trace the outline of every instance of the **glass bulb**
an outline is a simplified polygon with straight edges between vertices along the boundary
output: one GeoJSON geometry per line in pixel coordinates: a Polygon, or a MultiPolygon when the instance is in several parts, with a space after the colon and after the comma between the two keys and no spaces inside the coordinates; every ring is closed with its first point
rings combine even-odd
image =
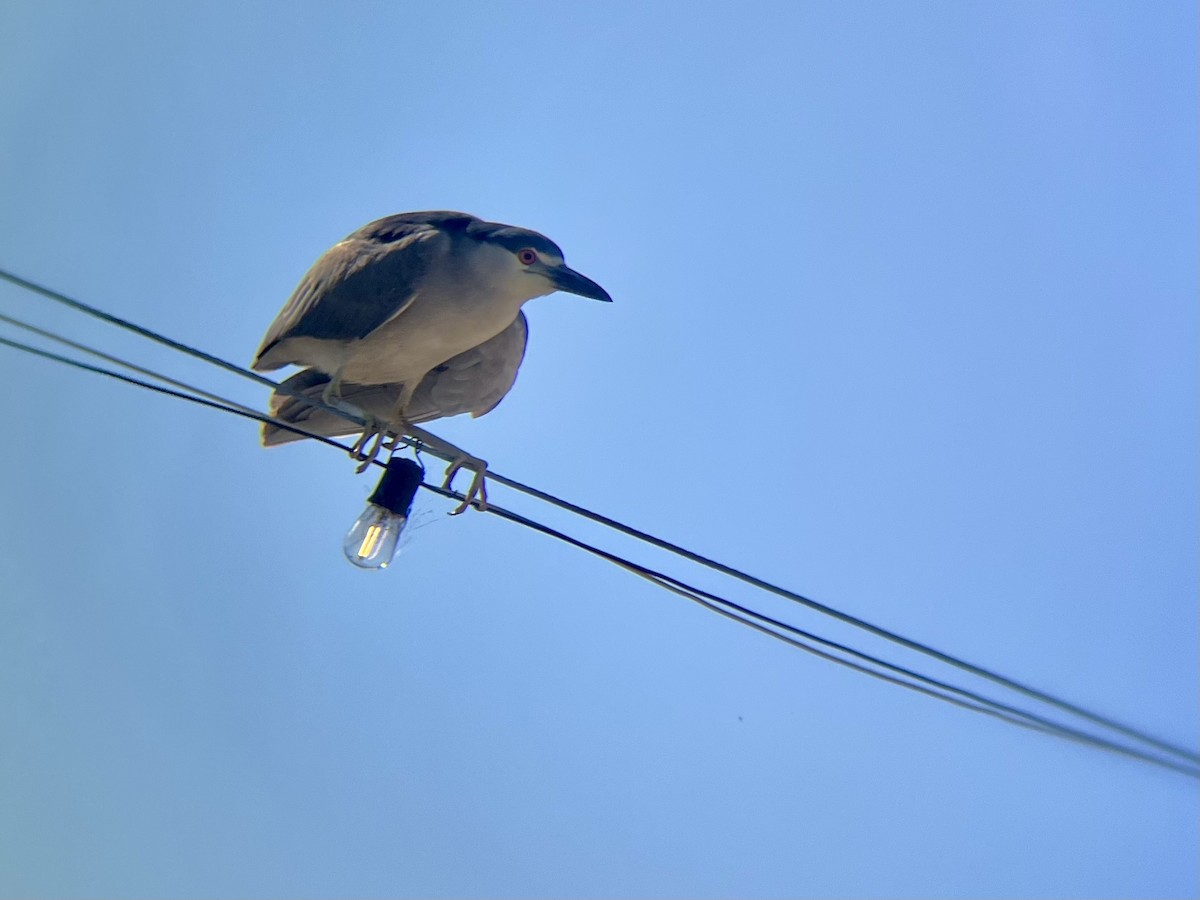
{"type": "Polygon", "coordinates": [[[395,554],[398,540],[407,520],[407,515],[395,513],[374,503],[368,503],[364,511],[349,530],[343,543],[343,548],[346,558],[353,564],[361,568],[381,569],[389,565],[395,554]]]}

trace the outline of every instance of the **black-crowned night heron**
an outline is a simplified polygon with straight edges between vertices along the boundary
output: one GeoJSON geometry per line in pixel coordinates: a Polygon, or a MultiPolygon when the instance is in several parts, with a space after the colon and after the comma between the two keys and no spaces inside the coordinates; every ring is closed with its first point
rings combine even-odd
{"type": "MultiPolygon", "coordinates": [[[[253,361],[254,370],[270,371],[292,364],[311,367],[329,378],[321,388],[321,402],[337,406],[353,386],[387,386],[393,405],[382,415],[367,413],[386,433],[411,434],[413,422],[455,413],[419,418],[412,404],[427,375],[454,358],[483,345],[515,324],[524,302],[560,290],[604,301],[612,300],[602,287],[565,265],[561,248],[544,236],[528,229],[484,221],[464,213],[438,211],[397,214],[368,224],[329,249],[306,274],[269,329],[253,361]]],[[[482,491],[482,461],[458,452],[477,471],[475,489],[482,491]]],[[[500,396],[508,391],[520,360],[519,354],[500,396]]]]}

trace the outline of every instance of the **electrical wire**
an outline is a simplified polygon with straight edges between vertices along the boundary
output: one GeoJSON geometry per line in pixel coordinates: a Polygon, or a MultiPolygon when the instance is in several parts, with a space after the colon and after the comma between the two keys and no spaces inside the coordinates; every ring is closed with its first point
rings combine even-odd
{"type": "Polygon", "coordinates": [[[760,589],[791,601],[909,649],[1107,728],[1193,763],[1200,763],[1199,754],[1061,698],[909,638],[760,578],[667,541],[489,470],[489,479],[547,502],[558,507],[760,589]]]}
{"type": "Polygon", "coordinates": [[[168,337],[158,332],[109,313],[49,288],[27,280],[9,271],[0,269],[0,278],[30,292],[35,293],[80,312],[138,335],[262,385],[305,401],[309,404],[340,416],[361,427],[365,426],[366,422],[344,410],[326,404],[320,400],[291,389],[253,371],[168,337]]]}
{"type": "MultiPolygon", "coordinates": [[[[350,451],[349,447],[331,438],[316,434],[272,418],[242,405],[223,400],[215,399],[216,395],[208,394],[204,396],[164,387],[111,370],[89,364],[0,336],[0,344],[15,349],[74,368],[100,375],[164,395],[192,402],[202,406],[226,412],[257,421],[271,423],[281,428],[339,449],[350,451]]],[[[184,384],[171,380],[176,384],[184,384]]]]}
{"type": "MultiPolygon", "coordinates": [[[[1194,764],[1200,764],[1200,754],[1059,697],[894,632],[737,569],[515,480],[489,469],[489,479],[733,578],[801,605],[884,639],[1129,737],[1194,764]]],[[[363,422],[341,410],[308,397],[259,374],[11,273],[0,268],[0,277],[15,285],[214,365],[337,414],[361,426],[363,422]]]]}
{"type": "Polygon", "coordinates": [[[1200,780],[1200,768],[1167,759],[1093,735],[916,672],[792,626],[731,601],[635,563],[572,537],[543,524],[498,507],[494,512],[498,516],[555,538],[615,564],[667,590],[689,599],[703,607],[819,657],[870,676],[1021,727],[1084,744],[1156,765],[1200,780]],[[812,647],[798,637],[829,647],[942,690],[935,690],[812,647]],[[976,702],[967,702],[950,694],[957,694],[976,702]]]}
{"type": "Polygon", "coordinates": [[[63,336],[7,315],[0,313],[0,321],[63,345],[106,361],[189,392],[197,396],[204,397],[227,406],[235,406],[244,411],[256,411],[228,399],[169,377],[121,358],[69,339],[63,336]]]}
{"type": "MultiPolygon", "coordinates": [[[[884,681],[1014,725],[1072,741],[1151,764],[1195,778],[1200,778],[1200,770],[1107,740],[902,667],[803,630],[589,544],[546,525],[491,504],[487,512],[556,539],[612,563],[664,589],[697,603],[702,607],[818,657],[884,681]],[[871,664],[864,665],[810,645],[816,643],[871,664]]],[[[112,370],[94,366],[0,336],[0,344],[65,365],[115,379],[139,387],[260,422],[267,422],[349,452],[349,446],[290,424],[141,367],[137,371],[168,382],[184,390],[162,387],[112,370]]],[[[78,349],[115,362],[117,358],[29,325],[28,329],[78,349]]],[[[425,489],[448,498],[462,500],[462,494],[424,483],[425,489]]],[[[8,323],[27,328],[25,323],[0,315],[8,323]]]]}

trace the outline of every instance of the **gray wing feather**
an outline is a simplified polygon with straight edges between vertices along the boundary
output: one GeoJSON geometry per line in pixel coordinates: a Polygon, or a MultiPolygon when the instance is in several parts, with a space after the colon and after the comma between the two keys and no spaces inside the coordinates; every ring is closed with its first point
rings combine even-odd
{"type": "Polygon", "coordinates": [[[333,341],[361,339],[403,311],[412,301],[432,258],[444,250],[448,237],[429,224],[413,223],[392,239],[385,242],[356,233],[328,250],[306,274],[270,327],[255,358],[254,368],[278,368],[291,360],[272,358],[271,351],[288,338],[310,337],[333,341]]]}
{"type": "MultiPolygon", "coordinates": [[[[527,346],[528,327],[524,314],[520,313],[509,327],[491,339],[449,360],[426,375],[414,395],[409,407],[410,422],[417,424],[464,413],[481,416],[494,409],[513,386],[527,346]]],[[[270,412],[275,417],[323,436],[334,437],[354,434],[358,429],[344,418],[308,404],[286,393],[275,391],[270,402],[270,412]]],[[[400,385],[362,385],[342,383],[341,399],[377,419],[384,419],[390,414],[400,394],[400,385]]],[[[305,369],[284,381],[283,385],[318,400],[330,377],[314,369],[305,369]]],[[[303,436],[264,422],[261,440],[266,447],[301,440],[303,436]]]]}
{"type": "Polygon", "coordinates": [[[470,412],[473,417],[479,417],[494,409],[513,386],[527,346],[528,326],[524,314],[520,312],[512,324],[493,338],[455,357],[436,369],[423,380],[413,398],[414,412],[437,411],[433,418],[470,412]]]}

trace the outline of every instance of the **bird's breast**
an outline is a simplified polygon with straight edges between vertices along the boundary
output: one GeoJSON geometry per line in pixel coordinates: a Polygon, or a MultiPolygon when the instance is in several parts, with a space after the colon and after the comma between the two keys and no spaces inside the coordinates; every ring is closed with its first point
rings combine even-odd
{"type": "Polygon", "coordinates": [[[486,294],[473,290],[421,290],[405,310],[362,339],[348,345],[343,380],[365,384],[417,381],[439,364],[494,337],[510,325],[519,313],[522,300],[486,294]]]}

